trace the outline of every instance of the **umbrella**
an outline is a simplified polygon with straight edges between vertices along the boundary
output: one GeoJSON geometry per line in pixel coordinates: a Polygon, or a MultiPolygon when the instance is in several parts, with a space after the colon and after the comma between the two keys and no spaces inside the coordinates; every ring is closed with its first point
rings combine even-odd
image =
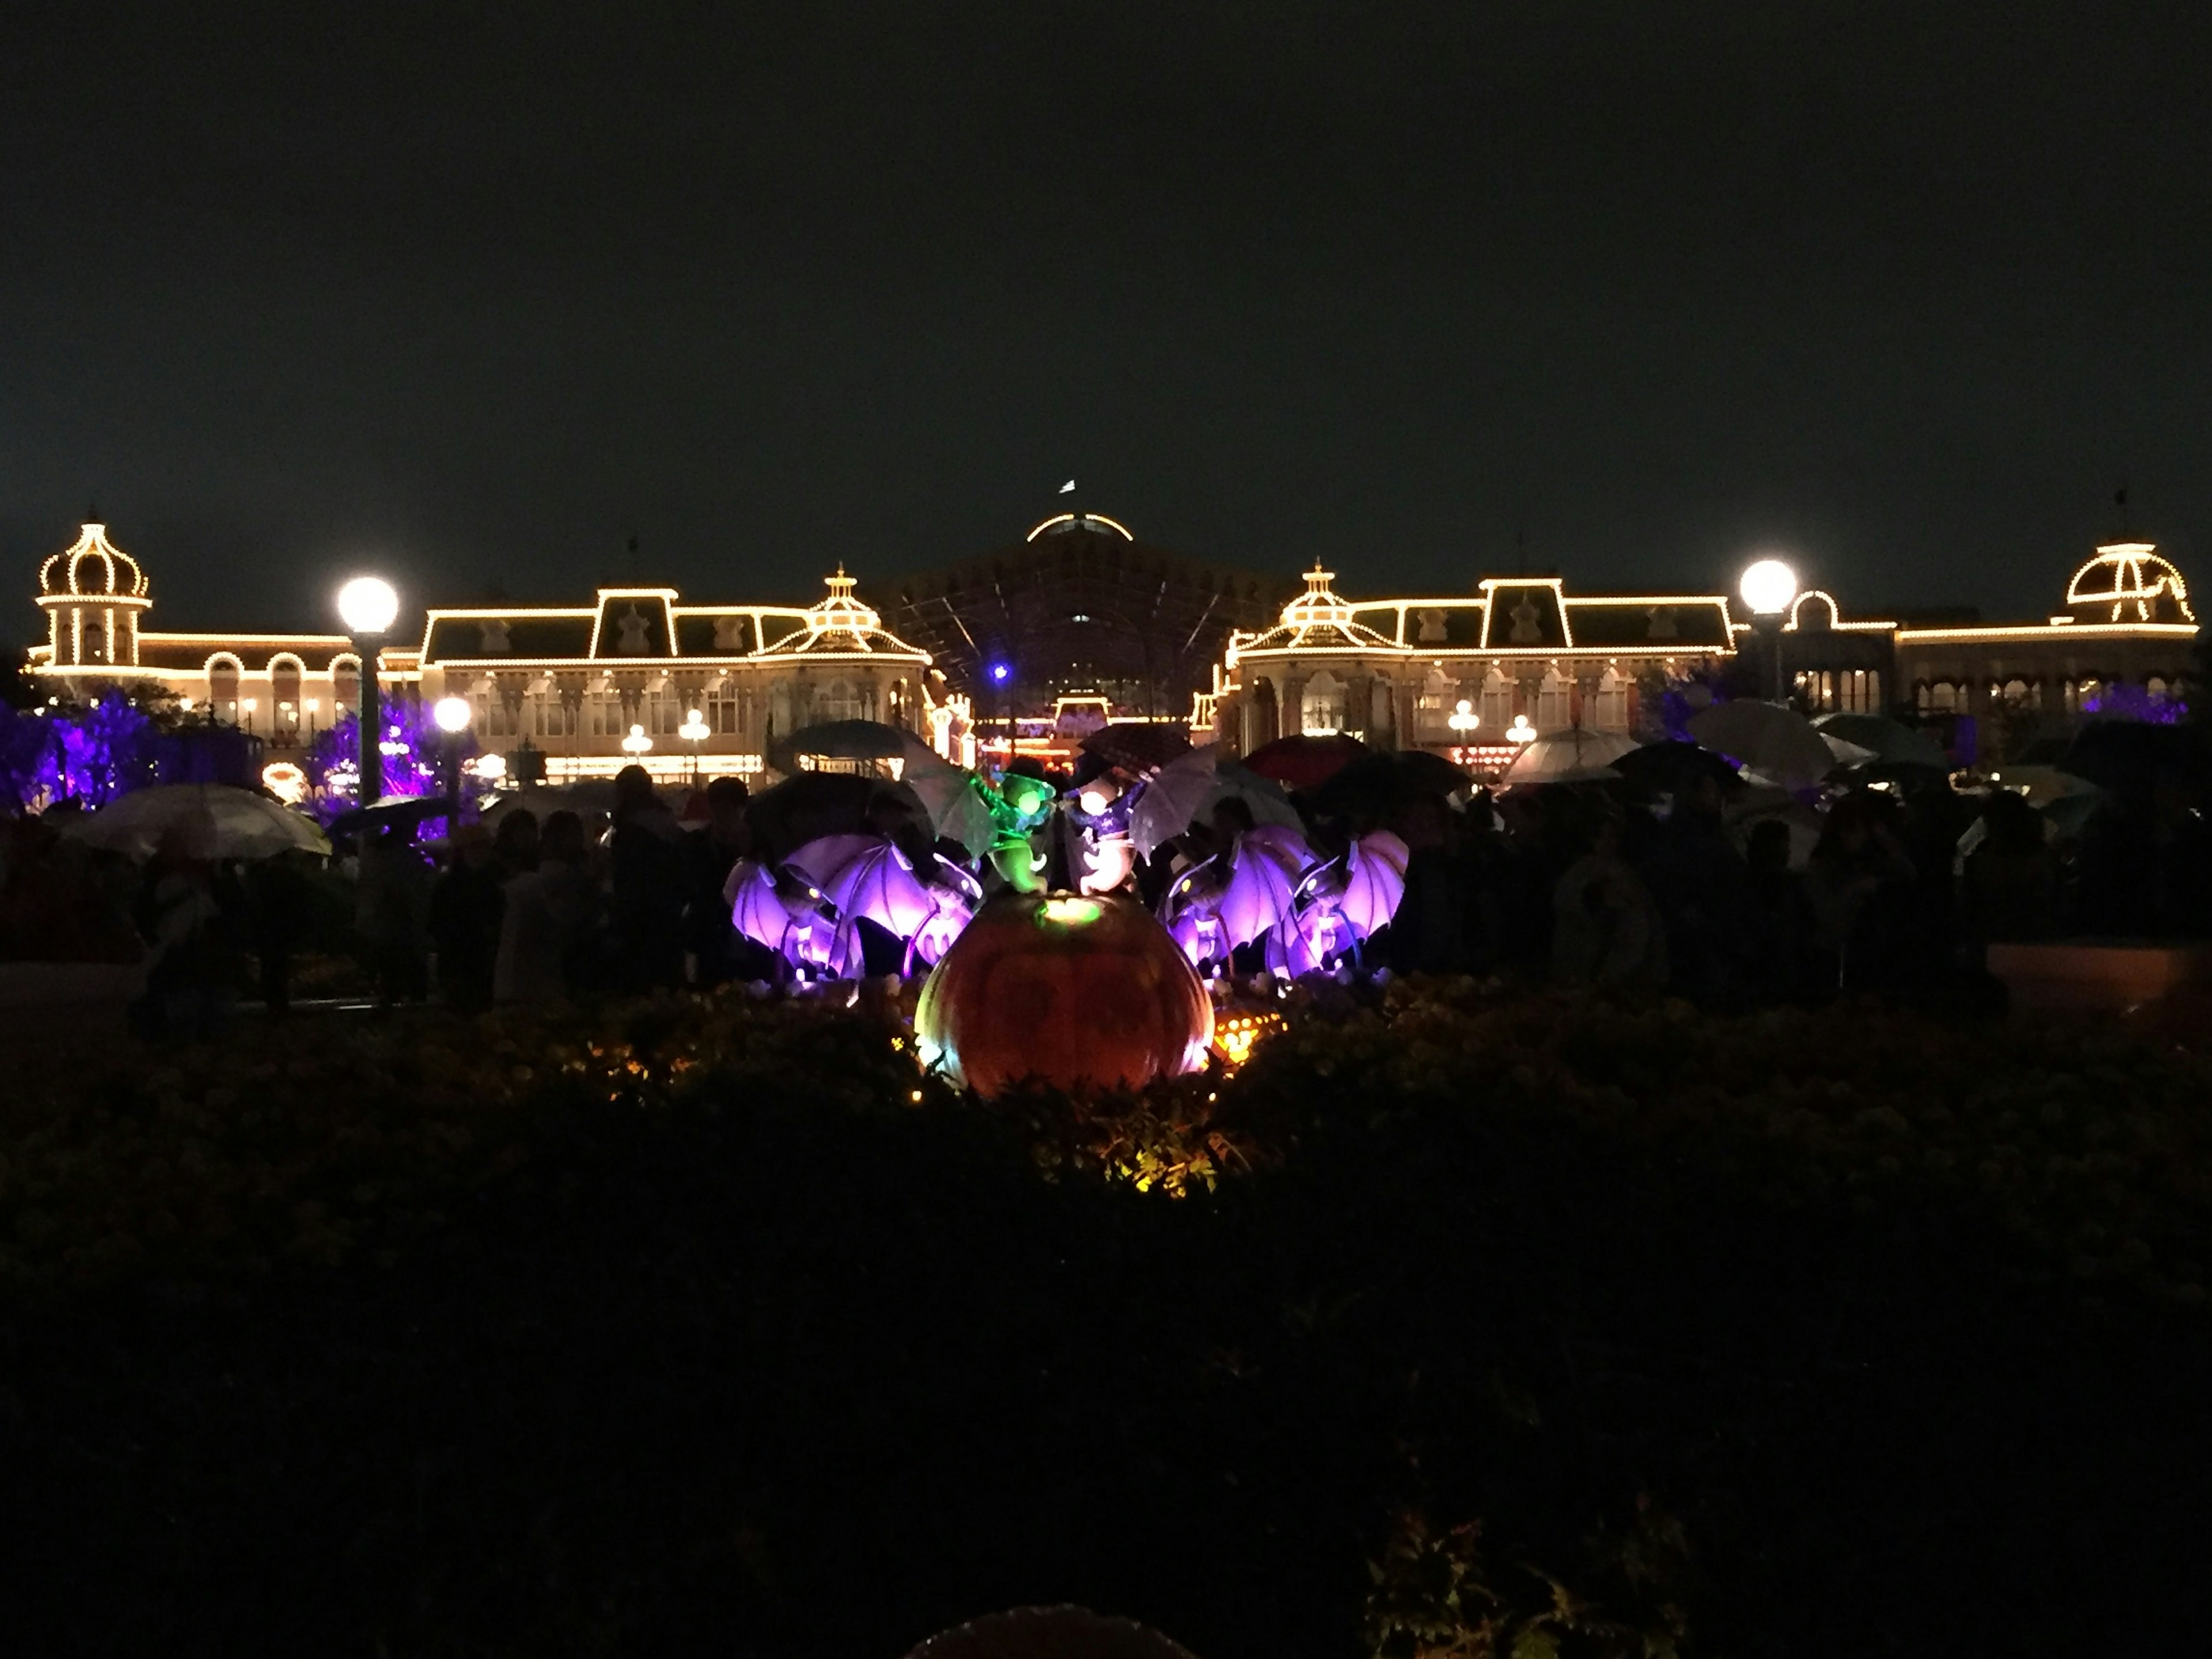
{"type": "Polygon", "coordinates": [[[1234,850],[1231,870],[1218,902],[1218,915],[1231,945],[1245,945],[1279,924],[1295,918],[1295,890],[1300,875],[1313,860],[1302,837],[1281,826],[1255,829],[1242,836],[1234,850]]]}
{"type": "Polygon", "coordinates": [[[1728,757],[1763,778],[1786,789],[1811,788],[1844,762],[1842,758],[1804,717],[1783,705],[1756,701],[1737,700],[1715,704],[1693,714],[1687,724],[1699,744],[1728,757]]]}
{"type": "Polygon", "coordinates": [[[984,855],[996,841],[996,828],[975,773],[944,760],[919,738],[908,734],[901,781],[920,801],[936,836],[957,842],[975,858],[984,855]]]}
{"type": "Polygon", "coordinates": [[[1329,816],[1346,816],[1364,812],[1383,815],[1393,811],[1414,795],[1447,796],[1467,787],[1472,781],[1467,773],[1429,750],[1371,752],[1351,760],[1312,791],[1312,805],[1317,812],[1329,816]]]}
{"type": "Polygon", "coordinates": [[[2100,797],[2105,792],[2096,785],[2053,765],[2007,763],[1990,773],[1991,781],[2023,794],[2032,806],[2043,810],[2062,799],[2081,796],[2100,797]]]}
{"type": "Polygon", "coordinates": [[[1346,734],[1298,734],[1280,738],[1262,746],[1244,758],[1243,764],[1250,770],[1281,783],[1286,790],[1312,790],[1353,760],[1370,752],[1364,743],[1346,734]]]}
{"type": "Polygon", "coordinates": [[[1620,777],[1610,763],[1638,749],[1633,739],[1623,734],[1605,733],[1575,726],[1540,736],[1526,744],[1501,775],[1501,786],[1508,787],[1544,783],[1564,783],[1620,777]]]}
{"type": "Polygon", "coordinates": [[[1824,737],[1843,741],[1867,751],[1871,758],[1886,764],[1920,766],[1949,772],[1952,763],[1934,735],[1923,729],[1913,728],[1889,716],[1863,713],[1833,713],[1819,717],[1813,723],[1824,737]]]}
{"type": "Polygon", "coordinates": [[[1191,750],[1167,763],[1145,782],[1130,813],[1130,836],[1141,854],[1149,859],[1158,846],[1181,834],[1214,798],[1218,750],[1211,744],[1191,750]]]}
{"type": "Polygon", "coordinates": [[[866,830],[868,804],[881,784],[878,779],[845,774],[807,772],[797,774],[750,798],[746,814],[756,833],[771,849],[789,848],[827,835],[866,830]]]}
{"type": "Polygon", "coordinates": [[[554,811],[567,810],[584,817],[611,812],[616,799],[611,780],[590,780],[556,787],[534,787],[503,793],[483,806],[478,820],[493,825],[515,810],[527,809],[542,820],[554,811]]]}
{"type": "Polygon", "coordinates": [[[1253,773],[1239,763],[1224,761],[1216,764],[1212,785],[1196,816],[1210,813],[1215,805],[1227,798],[1242,800],[1252,813],[1255,827],[1275,826],[1304,834],[1304,823],[1280,784],[1273,780],[1253,773]]]}
{"type": "Polygon", "coordinates": [[[1339,912],[1359,938],[1366,938],[1389,922],[1403,896],[1410,852],[1401,839],[1385,830],[1353,839],[1346,854],[1344,890],[1338,902],[1339,912]]]}
{"type": "Polygon", "coordinates": [[[843,759],[869,760],[902,757],[907,752],[905,744],[911,733],[879,722],[855,719],[828,722],[800,728],[775,745],[781,755],[843,759]]]}
{"type": "Polygon", "coordinates": [[[1079,749],[1108,764],[1139,775],[1166,765],[1193,748],[1185,730],[1174,723],[1119,722],[1101,728],[1083,740],[1079,749]]]}
{"type": "Polygon", "coordinates": [[[2079,732],[2060,764],[2062,770],[2115,793],[2140,800],[2148,799],[2160,772],[2176,773],[2185,781],[2201,780],[2208,769],[2207,747],[2201,733],[2191,727],[2121,720],[2104,720],[2091,724],[2079,732]]]}
{"type": "Polygon", "coordinates": [[[296,850],[326,855],[331,851],[327,839],[310,819],[264,796],[232,785],[194,783],[158,786],[128,793],[94,812],[76,815],[61,830],[68,837],[137,858],[150,857],[165,835],[173,830],[186,840],[191,855],[219,860],[259,860],[296,850]]]}
{"type": "Polygon", "coordinates": [[[368,805],[350,808],[332,820],[331,829],[344,835],[373,826],[418,824],[428,818],[446,816],[451,805],[450,798],[442,793],[418,796],[386,796],[368,805]]]}
{"type": "Polygon", "coordinates": [[[1737,769],[1724,758],[1691,742],[1667,740],[1644,745],[1614,759],[1610,764],[1620,776],[1647,787],[1680,791],[1701,775],[1710,776],[1724,788],[1739,782],[1737,769]]]}

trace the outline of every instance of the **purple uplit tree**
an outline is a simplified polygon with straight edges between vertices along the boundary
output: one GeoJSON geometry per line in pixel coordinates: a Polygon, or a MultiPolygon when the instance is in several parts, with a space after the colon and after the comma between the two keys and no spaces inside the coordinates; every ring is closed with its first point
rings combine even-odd
{"type": "MultiPolygon", "coordinates": [[[[380,708],[384,797],[412,799],[439,795],[445,788],[442,759],[446,738],[426,709],[407,702],[390,702],[380,708]]],[[[359,762],[359,719],[356,712],[348,711],[314,739],[305,758],[314,815],[326,822],[358,805],[359,762]]],[[[467,760],[477,752],[473,734],[465,733],[461,738],[461,759],[467,760]]]]}
{"type": "Polygon", "coordinates": [[[2114,683],[2081,698],[2080,706],[2082,714],[2106,720],[2123,720],[2157,725],[2179,725],[2188,718],[2189,706],[2185,702],[2166,696],[2154,696],[2143,686],[2114,683]]]}
{"type": "Polygon", "coordinates": [[[57,706],[26,710],[0,708],[0,799],[19,812],[73,798],[94,809],[127,790],[155,781],[158,764],[154,739],[159,734],[155,720],[122,693],[111,691],[82,706],[57,706]]]}

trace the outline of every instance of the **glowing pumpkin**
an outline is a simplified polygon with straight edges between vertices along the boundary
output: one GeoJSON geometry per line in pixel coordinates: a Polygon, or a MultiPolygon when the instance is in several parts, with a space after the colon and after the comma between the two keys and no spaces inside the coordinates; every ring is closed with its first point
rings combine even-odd
{"type": "Polygon", "coordinates": [[[1001,896],[977,913],[931,974],[921,994],[915,1023],[921,1058],[988,1096],[1030,1079],[1068,1091],[1127,1086],[1194,1070],[1203,1065],[1213,1031],[1212,1007],[1205,987],[1165,929],[1140,905],[1116,897],[1031,893],[1001,896]]]}

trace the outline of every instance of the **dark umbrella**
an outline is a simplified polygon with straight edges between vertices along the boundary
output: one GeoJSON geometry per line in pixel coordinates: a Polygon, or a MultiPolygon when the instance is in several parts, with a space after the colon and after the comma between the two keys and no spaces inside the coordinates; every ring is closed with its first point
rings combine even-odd
{"type": "Polygon", "coordinates": [[[1363,753],[1337,770],[1310,793],[1315,812],[1334,817],[1365,812],[1386,817],[1412,798],[1421,795],[1448,795],[1471,785],[1468,774],[1429,750],[1363,753]]]}
{"type": "Polygon", "coordinates": [[[2121,720],[2091,723],[2077,734],[2058,769],[2138,805],[2148,798],[2160,773],[2172,771],[2185,783],[2201,784],[2212,771],[2212,760],[2201,732],[2194,727],[2121,720]]]}
{"type": "Polygon", "coordinates": [[[1356,758],[1372,753],[1360,740],[1343,734],[1302,734],[1279,738],[1259,748],[1242,762],[1247,769],[1278,781],[1289,790],[1311,791],[1356,758]]]}
{"type": "Polygon", "coordinates": [[[1105,726],[1084,739],[1079,746],[1083,751],[1112,766],[1133,773],[1144,773],[1165,765],[1192,748],[1186,732],[1173,723],[1120,722],[1105,726]]]}
{"type": "Polygon", "coordinates": [[[417,824],[429,818],[447,816],[451,805],[448,796],[441,793],[416,797],[386,796],[365,807],[355,807],[339,815],[329,826],[334,834],[349,834],[371,826],[417,824]]]}
{"type": "Polygon", "coordinates": [[[872,777],[842,773],[802,772],[752,796],[746,807],[746,817],[756,836],[779,858],[807,842],[829,835],[865,833],[868,828],[868,805],[883,782],[872,777]]]}
{"type": "Polygon", "coordinates": [[[774,758],[779,770],[793,769],[784,762],[799,756],[849,760],[883,760],[904,757],[907,734],[897,728],[879,722],[863,720],[844,720],[803,727],[774,744],[774,758]]]}
{"type": "Polygon", "coordinates": [[[1692,743],[1677,740],[1664,740],[1643,746],[1609,763],[1613,769],[1631,782],[1646,788],[1680,791],[1702,775],[1710,776],[1724,788],[1739,782],[1737,769],[1721,756],[1692,743]]]}

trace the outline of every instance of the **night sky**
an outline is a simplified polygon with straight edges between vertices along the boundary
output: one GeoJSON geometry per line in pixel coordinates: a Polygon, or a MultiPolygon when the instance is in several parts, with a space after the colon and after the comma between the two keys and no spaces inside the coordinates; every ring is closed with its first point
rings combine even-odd
{"type": "Polygon", "coordinates": [[[1751,551],[1778,547],[1851,606],[1953,601],[2039,617],[2130,489],[2133,524],[2212,591],[2212,136],[2197,8],[1903,6],[877,4],[571,8],[29,5],[0,15],[0,562],[18,573],[0,635],[29,635],[33,568],[94,502],[155,580],[154,626],[327,627],[335,578],[374,565],[422,599],[574,599],[634,573],[708,599],[803,599],[841,557],[866,578],[986,550],[1058,507],[1060,481],[1162,546],[1265,569],[1328,560],[1347,592],[1460,591],[1524,559],[1585,589],[1726,584],[1751,551]]]}

